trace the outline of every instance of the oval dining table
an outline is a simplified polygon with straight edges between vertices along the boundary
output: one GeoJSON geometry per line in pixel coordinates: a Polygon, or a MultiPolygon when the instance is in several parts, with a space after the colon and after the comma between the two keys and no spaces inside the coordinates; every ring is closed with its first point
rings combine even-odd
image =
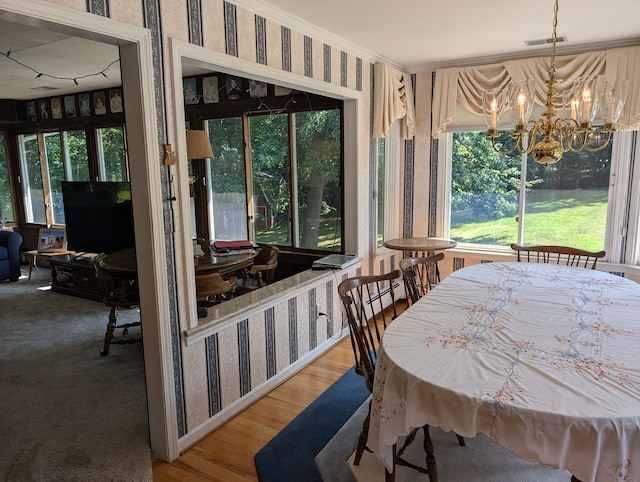
{"type": "MultiPolygon", "coordinates": [[[[535,263],[499,262],[469,266],[455,271],[392,322],[383,336],[376,366],[368,446],[392,472],[394,467],[394,443],[414,427],[436,426],[470,439],[480,433],[524,459],[571,472],[573,480],[606,482],[640,480],[640,284],[622,277],[590,269],[535,263]]],[[[462,449],[459,463],[465,463],[462,449]]]]}

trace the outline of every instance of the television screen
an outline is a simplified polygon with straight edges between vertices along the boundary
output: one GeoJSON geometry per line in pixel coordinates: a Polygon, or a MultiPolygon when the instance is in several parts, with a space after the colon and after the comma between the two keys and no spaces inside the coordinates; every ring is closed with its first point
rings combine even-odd
{"type": "Polygon", "coordinates": [[[62,188],[67,240],[67,249],[78,252],[97,253],[109,253],[135,246],[130,185],[128,182],[90,182],[62,181],[62,188]]]}

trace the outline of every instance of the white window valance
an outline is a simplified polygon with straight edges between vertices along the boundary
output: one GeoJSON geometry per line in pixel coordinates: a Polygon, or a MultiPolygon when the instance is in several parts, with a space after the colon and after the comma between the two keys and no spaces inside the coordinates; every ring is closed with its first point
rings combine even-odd
{"type": "MultiPolygon", "coordinates": [[[[438,138],[440,133],[449,130],[455,118],[458,105],[472,113],[482,116],[482,94],[486,90],[506,87],[511,81],[531,79],[536,80],[535,103],[544,106],[546,87],[543,81],[548,79],[550,57],[538,57],[526,59],[505,61],[501,63],[471,67],[460,67],[440,69],[436,70],[434,86],[433,115],[433,137],[438,138]]],[[[630,129],[637,130],[640,125],[640,47],[627,47],[608,50],[556,57],[556,78],[563,81],[556,86],[557,93],[572,89],[580,77],[604,75],[607,80],[625,79],[629,81],[627,98],[623,112],[618,124],[620,129],[630,129]]]]}
{"type": "Polygon", "coordinates": [[[374,92],[372,137],[385,138],[394,120],[401,119],[400,132],[403,139],[411,139],[415,134],[415,114],[413,90],[410,76],[383,63],[376,63],[374,67],[374,92]]]}

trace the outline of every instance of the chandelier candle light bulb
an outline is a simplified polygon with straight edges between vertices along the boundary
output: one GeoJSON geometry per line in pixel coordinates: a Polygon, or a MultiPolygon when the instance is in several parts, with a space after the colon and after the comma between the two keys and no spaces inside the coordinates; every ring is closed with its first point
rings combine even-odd
{"type": "Polygon", "coordinates": [[[592,101],[591,95],[591,91],[588,85],[586,85],[584,90],[582,94],[583,101],[583,105],[582,122],[585,123],[589,122],[590,120],[591,101],[592,101]]]}
{"type": "Polygon", "coordinates": [[[497,127],[497,102],[495,98],[496,97],[494,97],[491,103],[491,120],[490,125],[491,129],[496,129],[497,127]]]}
{"type": "Polygon", "coordinates": [[[519,124],[525,124],[525,116],[524,112],[525,108],[526,98],[524,91],[521,88],[520,91],[518,95],[518,120],[519,124]]]}

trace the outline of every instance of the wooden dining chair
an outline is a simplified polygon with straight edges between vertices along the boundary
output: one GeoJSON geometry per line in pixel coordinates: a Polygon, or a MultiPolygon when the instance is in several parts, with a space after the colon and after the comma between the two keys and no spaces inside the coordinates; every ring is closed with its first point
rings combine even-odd
{"type": "MultiPolygon", "coordinates": [[[[344,280],[338,285],[338,294],[343,304],[350,331],[351,342],[355,360],[355,372],[363,376],[367,389],[372,392],[378,351],[383,333],[392,320],[398,316],[396,301],[396,292],[401,276],[400,270],[395,270],[387,274],[351,277],[344,280]]],[[[427,473],[432,481],[437,481],[437,471],[433,445],[429,433],[429,425],[424,425],[423,429],[427,469],[402,459],[402,454],[415,438],[419,429],[413,429],[407,437],[404,443],[394,456],[394,464],[406,466],[422,473],[427,473]]],[[[370,412],[363,422],[354,460],[354,465],[359,465],[366,446],[370,420],[370,412]]],[[[385,470],[387,482],[395,480],[395,474],[385,470]]],[[[371,408],[371,401],[369,402],[369,412],[371,408]]],[[[460,444],[465,445],[463,440],[460,444]]]]}
{"type": "MultiPolygon", "coordinates": [[[[373,387],[377,355],[381,339],[385,329],[398,314],[396,306],[396,290],[401,274],[399,270],[395,270],[389,273],[381,275],[361,276],[350,277],[342,281],[338,286],[338,293],[343,305],[350,333],[351,343],[355,360],[355,371],[364,378],[367,389],[372,393],[373,387]]],[[[369,412],[364,421],[359,438],[354,461],[354,465],[359,465],[366,446],[370,417],[369,412]]],[[[393,473],[387,472],[387,481],[393,480],[393,473]]]]}
{"type": "Polygon", "coordinates": [[[131,275],[114,272],[107,269],[103,266],[103,261],[106,256],[106,253],[101,253],[96,256],[92,260],[97,279],[101,282],[103,293],[103,303],[111,308],[110,310],[104,342],[104,346],[101,355],[105,356],[109,354],[109,349],[111,344],[128,344],[142,342],[142,338],[129,338],[129,329],[137,326],[141,326],[141,322],[124,323],[120,324],[117,322],[118,310],[122,308],[130,309],[139,307],[139,297],[137,279],[131,275]],[[116,329],[122,329],[122,336],[118,339],[114,341],[114,333],[116,329]]]}
{"type": "MultiPolygon", "coordinates": [[[[412,305],[418,301],[423,296],[430,291],[432,286],[439,281],[437,274],[437,262],[445,258],[443,252],[424,257],[412,258],[405,258],[401,260],[400,265],[402,274],[408,303],[412,305]]],[[[400,457],[408,444],[412,442],[416,434],[415,430],[408,437],[404,447],[399,450],[397,456],[400,457]]],[[[457,440],[460,446],[465,446],[464,438],[456,433],[457,440]]]]}
{"type": "Polygon", "coordinates": [[[276,269],[278,265],[279,247],[265,243],[260,249],[253,262],[252,266],[245,269],[241,277],[239,277],[237,284],[239,293],[257,289],[272,283],[274,279],[276,269]]]}
{"type": "Polygon", "coordinates": [[[597,260],[604,257],[606,254],[605,250],[595,252],[564,246],[542,245],[523,246],[513,243],[511,247],[517,254],[517,262],[553,263],[563,265],[595,269],[597,264],[597,260]]]}
{"type": "Polygon", "coordinates": [[[445,255],[443,253],[439,253],[424,257],[411,257],[403,258],[400,262],[400,267],[402,274],[406,293],[408,301],[413,304],[425,294],[431,290],[431,287],[439,281],[438,277],[437,262],[443,260],[445,255]]]}
{"type": "Polygon", "coordinates": [[[211,249],[209,241],[204,238],[197,237],[193,239],[194,254],[197,256],[207,255],[207,256],[211,254],[211,249]],[[196,251],[202,251],[197,253],[196,251]]]}
{"type": "Polygon", "coordinates": [[[230,276],[228,280],[223,279],[219,272],[210,272],[208,273],[196,274],[195,278],[196,282],[196,297],[199,303],[205,306],[209,306],[220,303],[229,299],[233,298],[237,280],[237,276],[230,276]]]}

